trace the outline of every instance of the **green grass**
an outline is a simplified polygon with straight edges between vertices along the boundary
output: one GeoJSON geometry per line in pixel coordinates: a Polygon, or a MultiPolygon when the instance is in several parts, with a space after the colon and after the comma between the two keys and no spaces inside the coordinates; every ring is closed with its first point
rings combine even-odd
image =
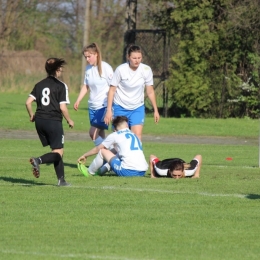
{"type": "MultiPolygon", "coordinates": [[[[186,135],[209,136],[226,136],[241,137],[258,138],[259,132],[259,120],[245,119],[206,119],[184,118],[165,118],[161,117],[159,124],[154,124],[152,115],[147,115],[145,122],[143,133],[145,134],[160,135],[186,135]]],[[[29,118],[25,106],[25,102],[29,93],[22,93],[18,94],[10,93],[0,93],[0,101],[1,105],[0,116],[2,120],[1,125],[2,129],[34,130],[34,125],[29,122],[29,118]]],[[[87,98],[83,99],[80,105],[80,108],[77,112],[73,110],[73,105],[77,98],[77,94],[71,94],[70,97],[71,103],[69,106],[70,117],[75,121],[75,128],[72,130],[81,132],[87,130],[89,125],[89,120],[87,106],[87,98]]]]}
{"type": "MultiPolygon", "coordinates": [[[[93,142],[77,141],[66,141],[64,157],[66,180],[72,183],[72,187],[56,187],[57,180],[52,165],[41,165],[41,178],[35,179],[32,174],[28,158],[48,152],[50,148],[42,148],[39,140],[0,139],[0,259],[38,260],[77,259],[144,260],[148,259],[207,260],[229,260],[260,259],[259,218],[259,205],[260,195],[259,188],[258,145],[228,145],[152,143],[148,142],[142,143],[147,160],[152,153],[162,158],[177,156],[189,161],[195,154],[202,154],[203,162],[200,179],[151,179],[148,170],[144,178],[120,178],[111,174],[101,177],[84,177],[77,169],[76,162],[78,157],[93,146],[93,142]],[[232,156],[231,162],[225,159],[232,156]]],[[[185,135],[228,136],[258,138],[258,120],[234,119],[219,120],[179,119],[162,119],[156,127],[148,115],[143,132],[155,135],[185,135]]],[[[0,129],[30,130],[35,132],[34,124],[30,124],[24,104],[28,94],[0,94],[1,107],[0,114],[2,121],[0,129]]],[[[75,123],[75,132],[87,131],[88,126],[87,111],[82,101],[81,108],[78,112],[70,111],[75,123]]],[[[77,95],[75,94],[70,97],[73,105],[77,95]]],[[[66,126],[65,133],[71,131],[66,126]]]]}

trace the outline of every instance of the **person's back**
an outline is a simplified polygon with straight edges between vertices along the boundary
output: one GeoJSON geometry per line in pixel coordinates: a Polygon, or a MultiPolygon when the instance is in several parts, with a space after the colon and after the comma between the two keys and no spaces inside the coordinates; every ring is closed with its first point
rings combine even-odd
{"type": "Polygon", "coordinates": [[[124,128],[112,133],[103,141],[103,145],[108,148],[113,144],[118,153],[118,157],[120,158],[122,162],[121,164],[123,168],[128,169],[134,170],[145,171],[148,169],[148,165],[145,159],[145,157],[143,153],[142,146],[140,141],[134,133],[129,130],[129,128],[124,128]]]}

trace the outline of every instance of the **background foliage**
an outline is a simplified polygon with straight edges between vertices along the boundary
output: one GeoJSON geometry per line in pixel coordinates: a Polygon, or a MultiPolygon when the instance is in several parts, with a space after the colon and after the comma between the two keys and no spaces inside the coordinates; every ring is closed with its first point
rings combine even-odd
{"type": "MultiPolygon", "coordinates": [[[[259,14],[260,8],[258,0],[181,0],[171,1],[137,0],[137,29],[166,29],[170,45],[170,63],[169,76],[165,83],[168,89],[170,102],[169,115],[177,117],[203,117],[210,118],[245,117],[257,118],[259,113],[259,47],[260,21],[259,14]]],[[[50,1],[34,0],[22,0],[12,1],[0,0],[0,77],[1,91],[29,91],[36,82],[45,76],[44,65],[45,59],[51,56],[60,56],[68,60],[68,67],[64,79],[72,91],[78,92],[81,84],[81,51],[83,43],[83,33],[85,6],[85,0],[50,1]]],[[[124,32],[126,28],[125,16],[127,0],[89,0],[91,4],[90,15],[90,33],[89,42],[97,42],[102,50],[103,59],[111,64],[114,69],[122,62],[124,32]]],[[[163,97],[157,93],[159,102],[163,97]]]]}

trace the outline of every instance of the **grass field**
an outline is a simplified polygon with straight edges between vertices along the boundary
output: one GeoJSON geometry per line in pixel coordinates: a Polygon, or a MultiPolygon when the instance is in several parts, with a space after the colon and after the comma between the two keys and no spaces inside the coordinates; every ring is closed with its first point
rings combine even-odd
{"type": "MultiPolygon", "coordinates": [[[[183,259],[259,259],[260,255],[259,205],[260,199],[258,157],[258,145],[170,144],[148,142],[143,144],[145,154],[147,159],[152,152],[162,158],[176,155],[188,161],[197,153],[203,155],[203,163],[200,179],[150,179],[149,170],[144,178],[119,178],[112,174],[102,177],[87,178],[80,174],[76,167],[76,160],[84,152],[93,146],[92,142],[74,141],[66,141],[64,161],[67,181],[72,183],[71,187],[57,187],[53,166],[43,165],[41,169],[41,176],[38,180],[33,177],[28,160],[32,155],[40,155],[48,151],[48,148],[42,148],[38,140],[0,139],[0,208],[0,259],[108,259],[112,260],[183,259]],[[232,161],[227,161],[226,157],[233,157],[232,161]]],[[[154,135],[181,135],[230,136],[258,138],[258,120],[234,119],[221,120],[177,119],[163,119],[155,128],[152,119],[148,117],[144,128],[145,132],[154,135]]],[[[1,109],[0,113],[2,121],[0,130],[16,129],[34,131],[34,125],[29,123],[24,104],[27,95],[0,94],[1,109]]],[[[82,109],[76,113],[70,109],[71,115],[75,122],[75,131],[83,132],[87,126],[87,113],[82,103],[82,109]]],[[[75,101],[74,95],[71,102],[75,101]]],[[[70,131],[66,126],[65,131],[70,131]]]]}

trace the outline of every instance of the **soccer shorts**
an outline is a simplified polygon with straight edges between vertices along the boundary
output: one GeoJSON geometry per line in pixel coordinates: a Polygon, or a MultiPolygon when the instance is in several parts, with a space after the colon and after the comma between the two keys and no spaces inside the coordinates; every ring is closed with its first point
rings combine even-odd
{"type": "Polygon", "coordinates": [[[51,120],[47,119],[35,118],[35,125],[39,138],[40,139],[43,146],[48,146],[48,145],[53,149],[60,149],[64,147],[64,133],[62,123],[61,121],[51,120]]]}
{"type": "Polygon", "coordinates": [[[106,113],[106,109],[105,107],[100,109],[95,110],[89,109],[89,118],[91,126],[95,127],[99,129],[106,130],[108,129],[108,125],[105,124],[104,119],[106,113]]]}
{"type": "Polygon", "coordinates": [[[145,171],[140,171],[128,169],[121,167],[121,160],[117,157],[116,156],[112,158],[109,163],[111,167],[111,171],[112,169],[118,176],[125,177],[141,177],[145,175],[145,171]]]}
{"type": "Polygon", "coordinates": [[[129,129],[132,126],[138,125],[142,125],[144,124],[145,114],[145,109],[144,105],[141,106],[133,110],[128,110],[119,105],[115,104],[113,104],[113,115],[114,119],[116,116],[124,116],[128,118],[129,129]]]}

